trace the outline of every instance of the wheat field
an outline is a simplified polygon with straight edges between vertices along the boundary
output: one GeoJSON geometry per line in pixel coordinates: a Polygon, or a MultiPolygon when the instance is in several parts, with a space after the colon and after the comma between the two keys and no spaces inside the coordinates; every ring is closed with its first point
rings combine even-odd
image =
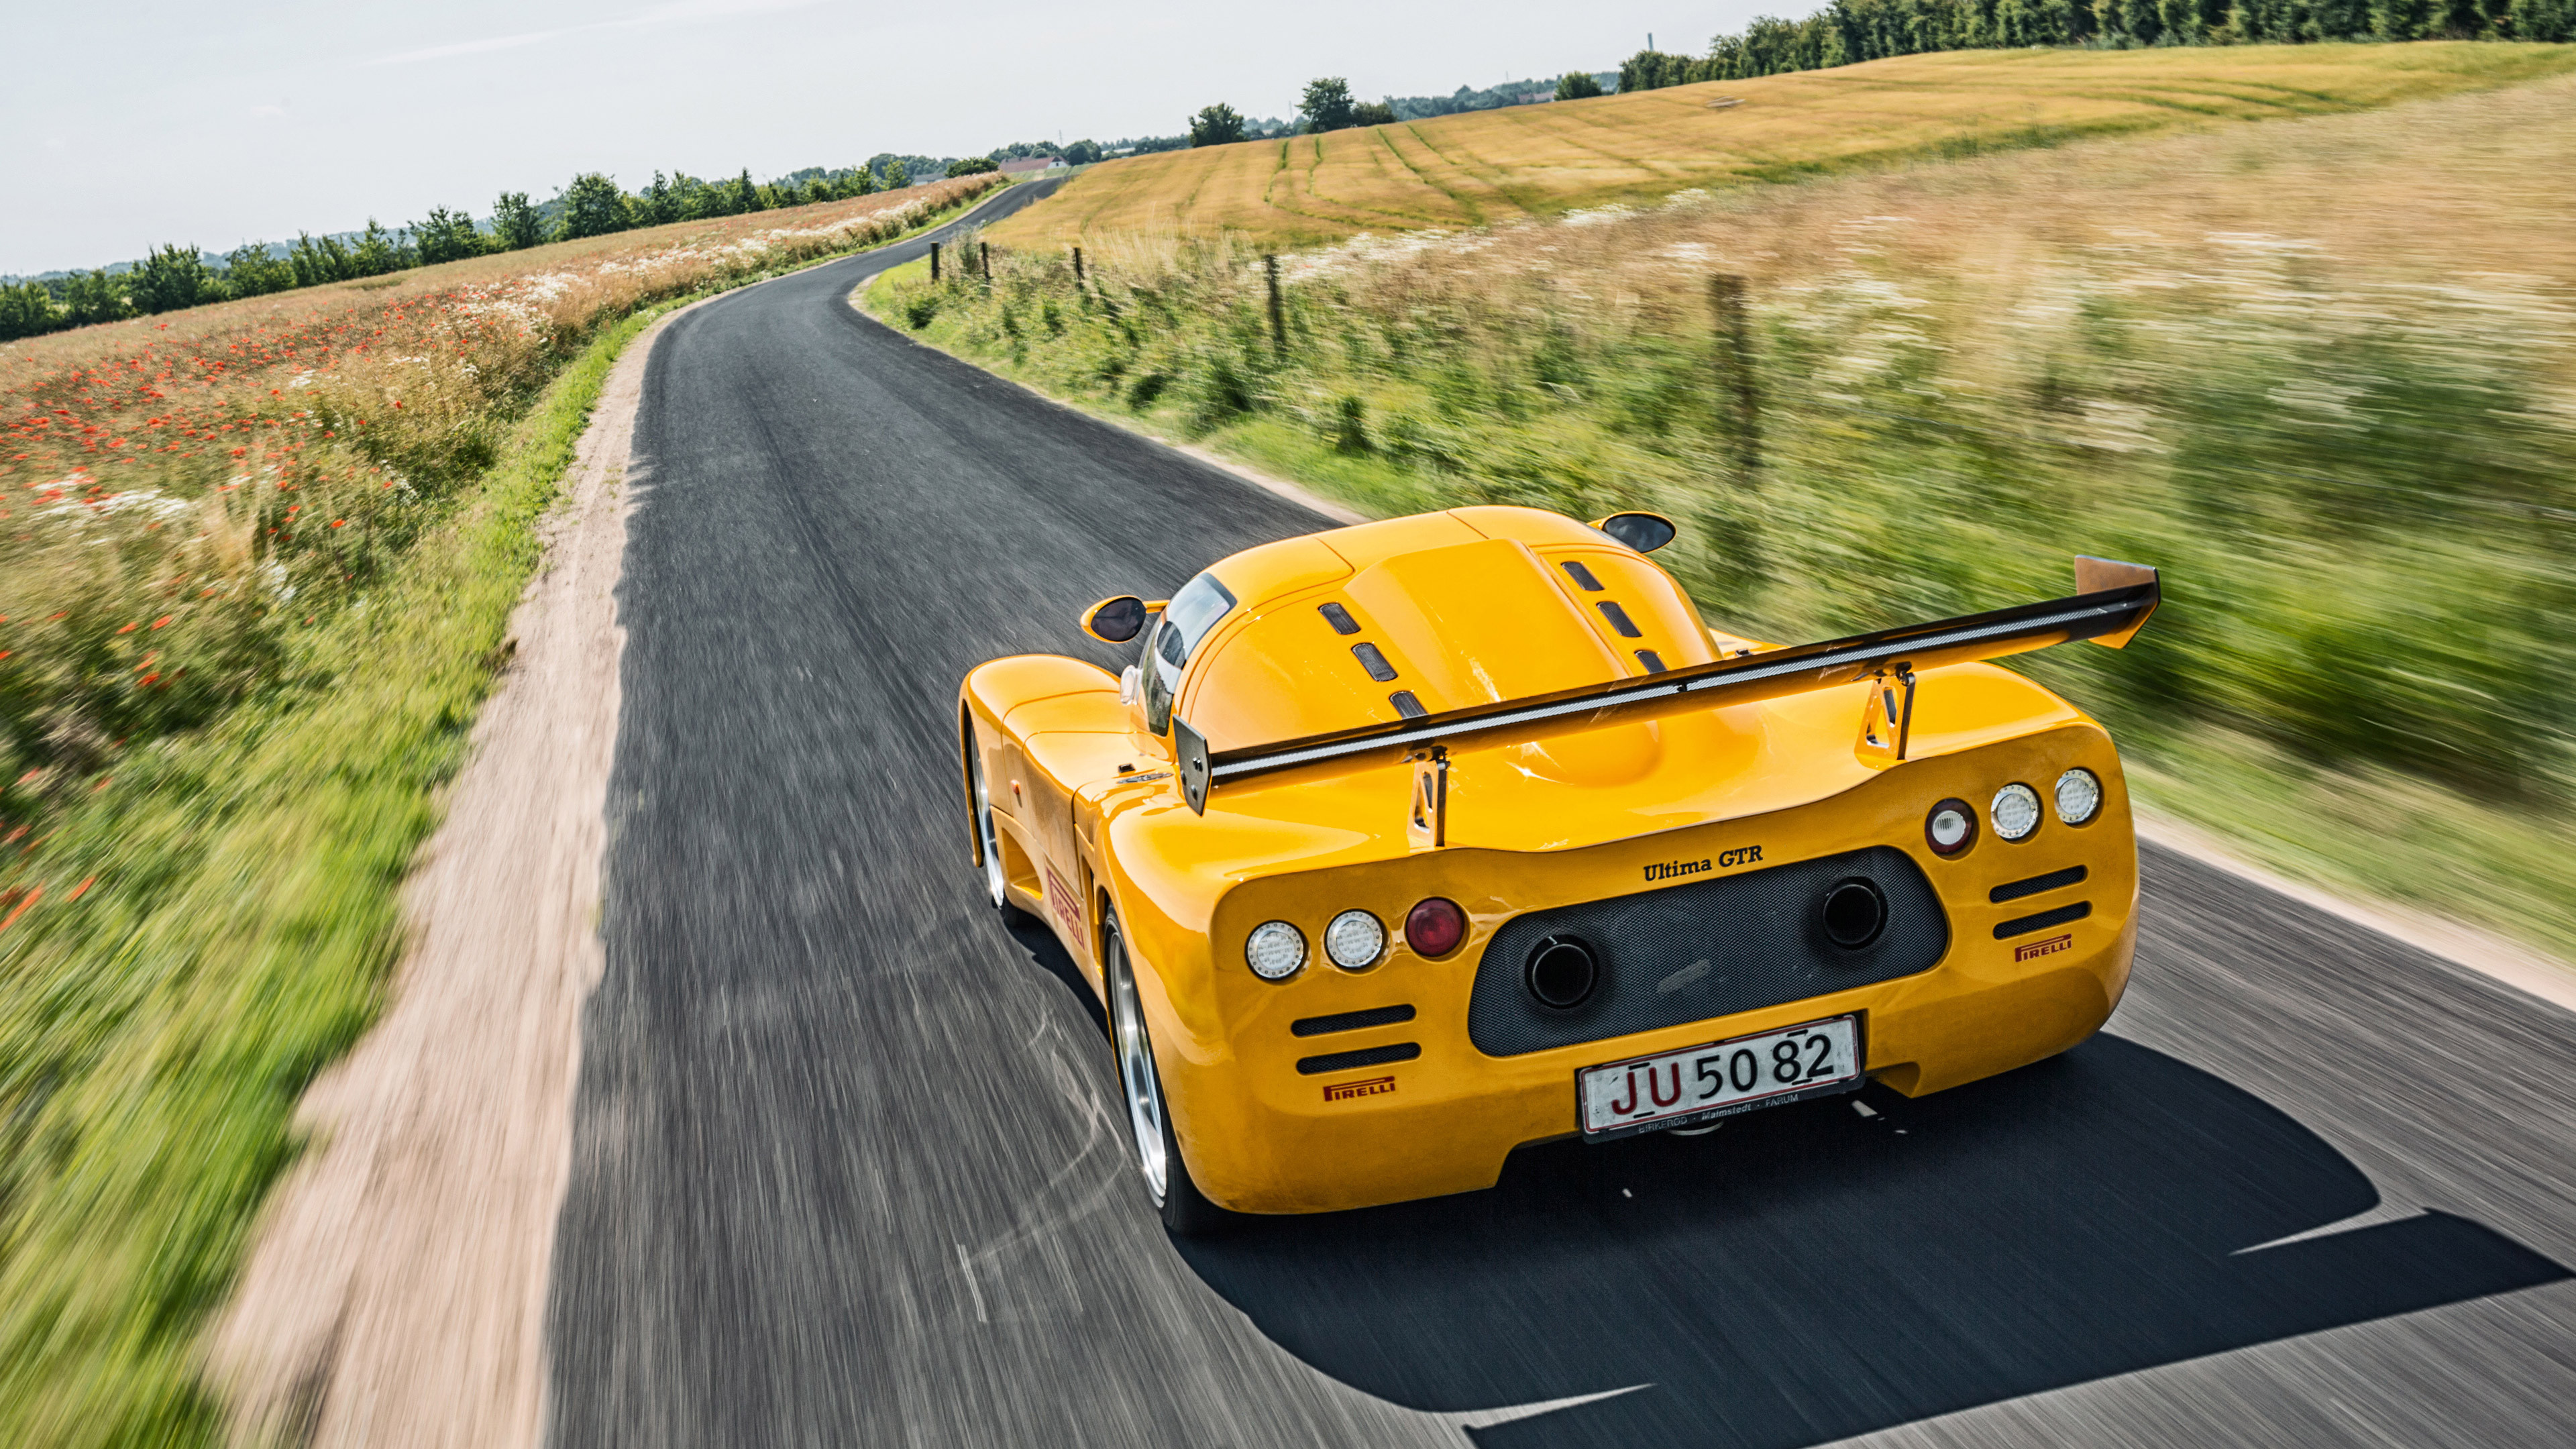
{"type": "Polygon", "coordinates": [[[2422,44],[2208,47],[2121,51],[2035,50],[1945,52],[1741,81],[1726,81],[1116,160],[1085,171],[1053,198],[991,229],[993,242],[1027,248],[1059,246],[1099,233],[1145,230],[1204,235],[1233,230],[1265,242],[1297,246],[1386,231],[1471,228],[1615,203],[1653,200],[1689,188],[1785,181],[1918,159],[2044,146],[2082,137],[2370,109],[2576,71],[2576,46],[2431,41],[2422,44]]]}

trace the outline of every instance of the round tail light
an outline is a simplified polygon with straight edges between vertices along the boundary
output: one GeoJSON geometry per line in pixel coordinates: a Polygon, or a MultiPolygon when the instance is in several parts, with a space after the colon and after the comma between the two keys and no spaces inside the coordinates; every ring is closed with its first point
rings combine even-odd
{"type": "Polygon", "coordinates": [[[1977,832],[1977,818],[1973,808],[1963,800],[1953,798],[1940,801],[1927,815],[1925,829],[1927,843],[1936,854],[1947,857],[1961,854],[1974,842],[1977,832]]]}
{"type": "Polygon", "coordinates": [[[1290,923],[1275,920],[1258,925],[1248,936],[1246,944],[1246,964],[1260,978],[1267,981],[1281,981],[1295,975],[1305,962],[1308,947],[1302,934],[1290,923]]]}
{"type": "Polygon", "coordinates": [[[1337,967],[1351,971],[1361,970],[1375,963],[1383,953],[1386,943],[1385,929],[1376,917],[1364,910],[1352,909],[1335,916],[1324,932],[1325,953],[1337,967]]]}
{"type": "Polygon", "coordinates": [[[1445,898],[1433,897],[1418,902],[1406,916],[1403,928],[1404,943],[1418,955],[1428,958],[1445,956],[1456,949],[1465,938],[1467,922],[1462,909],[1455,903],[1445,898]]]}
{"type": "Polygon", "coordinates": [[[2041,801],[2036,791],[2026,784],[2014,782],[1999,789],[1990,805],[1990,817],[2000,838],[2016,842],[2027,838],[2040,827],[2042,816],[2041,801]]]}
{"type": "Polygon", "coordinates": [[[2079,826],[2089,822],[2098,812],[2102,799],[2102,788],[2098,777],[2088,770],[2078,767],[2064,772],[2055,783],[2053,794],[2058,817],[2069,826],[2079,826]]]}

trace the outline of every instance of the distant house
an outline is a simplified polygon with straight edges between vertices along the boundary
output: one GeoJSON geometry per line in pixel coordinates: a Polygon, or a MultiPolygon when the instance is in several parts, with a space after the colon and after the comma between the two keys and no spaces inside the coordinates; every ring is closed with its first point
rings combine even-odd
{"type": "Polygon", "coordinates": [[[1017,158],[1003,161],[1000,165],[1000,171],[1006,175],[1020,175],[1043,171],[1061,166],[1063,162],[1056,156],[1017,158]]]}

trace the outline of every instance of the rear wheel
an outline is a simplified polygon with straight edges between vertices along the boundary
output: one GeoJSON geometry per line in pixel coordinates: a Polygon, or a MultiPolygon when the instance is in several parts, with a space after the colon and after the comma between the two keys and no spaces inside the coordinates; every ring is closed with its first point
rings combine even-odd
{"type": "Polygon", "coordinates": [[[1000,836],[991,807],[986,777],[978,760],[970,764],[972,784],[972,808],[979,846],[985,890],[989,903],[1002,914],[1006,924],[1014,923],[1028,914],[1011,903],[1007,893],[1007,877],[1003,862],[1000,836]]]}
{"type": "Polygon", "coordinates": [[[1211,1202],[1196,1188],[1177,1144],[1129,959],[1114,925],[1105,935],[1112,1035],[1121,1091],[1136,1157],[1149,1196],[1168,1231],[1184,1237],[1206,1236],[1221,1230],[1233,1216],[1211,1202]]]}

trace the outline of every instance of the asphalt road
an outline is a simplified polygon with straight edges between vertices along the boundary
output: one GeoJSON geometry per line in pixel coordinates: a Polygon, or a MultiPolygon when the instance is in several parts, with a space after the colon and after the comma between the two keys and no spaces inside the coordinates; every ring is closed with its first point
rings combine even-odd
{"type": "Polygon", "coordinates": [[[650,359],[621,611],[629,634],[611,816],[606,978],[586,1010],[573,1185],[561,1224],[551,1308],[551,1433],[564,1446],[1808,1445],[1873,1434],[1881,1444],[2568,1445],[2576,1428],[2576,1017],[2181,858],[2151,850],[2136,983],[2107,1033],[2056,1062],[1917,1102],[1887,1093],[1756,1114],[1707,1137],[1525,1150],[1494,1192],[1320,1219],[1267,1220],[1217,1245],[1176,1244],[1158,1229],[1123,1153],[1097,1011],[1050,943],[1005,932],[969,870],[950,739],[955,682],[974,662],[1006,652],[1088,651],[1074,612],[1107,592],[1166,593],[1217,556],[1318,521],[1197,463],[1045,403],[857,316],[843,295],[920,241],[734,293],[678,319],[650,359]]]}

